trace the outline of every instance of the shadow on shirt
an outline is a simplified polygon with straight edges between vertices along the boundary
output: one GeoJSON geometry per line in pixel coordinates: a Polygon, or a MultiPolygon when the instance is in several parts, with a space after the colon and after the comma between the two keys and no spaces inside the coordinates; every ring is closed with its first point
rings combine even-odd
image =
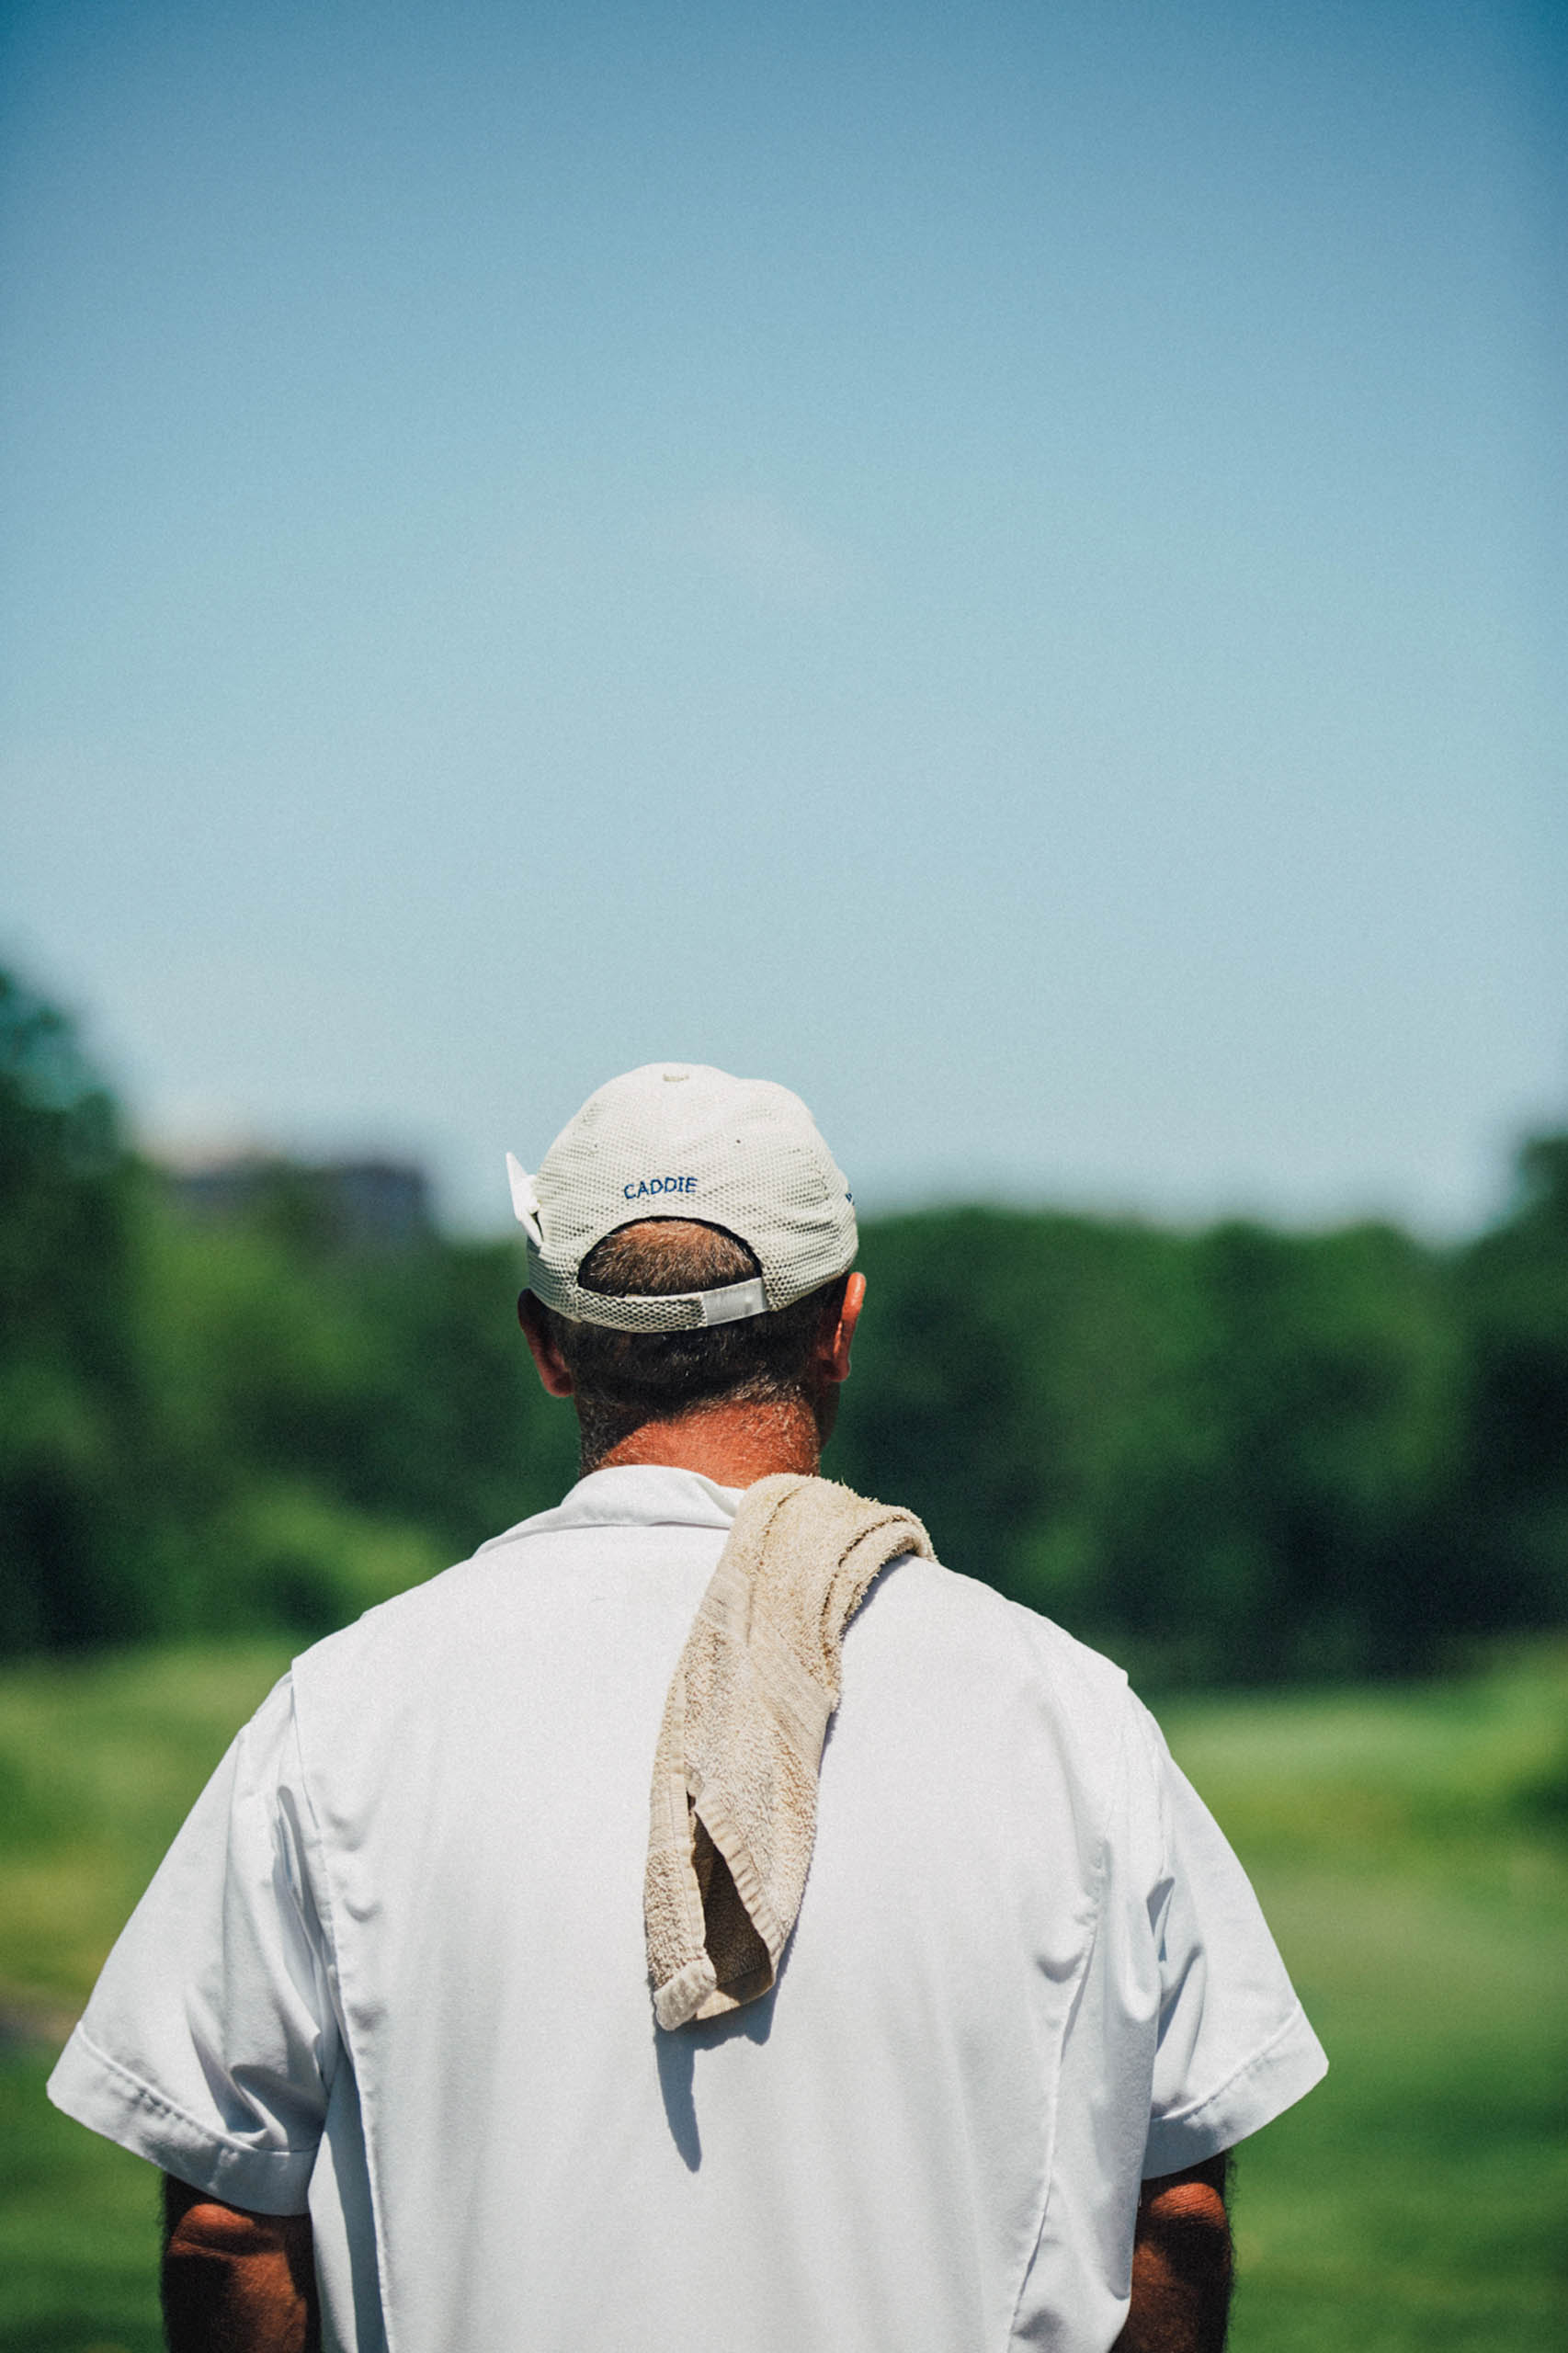
{"type": "Polygon", "coordinates": [[[694,2097],[695,2058],[699,2050],[713,2048],[740,2035],[759,2045],[767,2041],[770,2034],[778,1984],[766,1995],[723,2017],[667,2032],[654,2026],[654,2052],[664,2106],[672,2138],[688,2172],[698,2170],[701,2162],[701,2145],[694,2097]]]}

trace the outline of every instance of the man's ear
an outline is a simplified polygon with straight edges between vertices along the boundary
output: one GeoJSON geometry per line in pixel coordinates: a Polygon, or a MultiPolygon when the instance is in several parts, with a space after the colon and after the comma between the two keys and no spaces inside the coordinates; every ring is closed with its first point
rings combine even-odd
{"type": "Polygon", "coordinates": [[[543,1387],[551,1396],[564,1398],[573,1395],[575,1381],[550,1331],[535,1294],[524,1289],[517,1301],[518,1320],[543,1387]]]}
{"type": "Polygon", "coordinates": [[[824,1379],[835,1383],[842,1383],[849,1375],[852,1341],[865,1297],[866,1277],[856,1271],[847,1277],[842,1306],[835,1324],[825,1336],[825,1344],[821,1361],[824,1379]]]}

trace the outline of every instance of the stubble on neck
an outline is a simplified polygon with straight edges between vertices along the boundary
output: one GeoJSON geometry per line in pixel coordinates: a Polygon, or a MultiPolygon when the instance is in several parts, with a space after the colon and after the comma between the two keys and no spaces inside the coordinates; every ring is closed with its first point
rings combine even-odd
{"type": "Polygon", "coordinates": [[[825,1434],[818,1413],[805,1395],[781,1398],[723,1400],[702,1404],[670,1418],[612,1424],[594,1411],[581,1412],[581,1475],[605,1468],[651,1464],[692,1470],[723,1486],[744,1488],[766,1476],[780,1472],[816,1473],[825,1434]]]}

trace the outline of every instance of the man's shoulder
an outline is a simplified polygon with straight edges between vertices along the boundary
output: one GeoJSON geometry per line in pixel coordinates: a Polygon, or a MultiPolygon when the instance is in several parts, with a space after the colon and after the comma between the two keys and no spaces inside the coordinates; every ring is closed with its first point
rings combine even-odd
{"type": "Polygon", "coordinates": [[[943,1560],[910,1554],[896,1562],[896,1577],[885,1580],[891,1590],[896,1584],[909,1604],[918,1594],[920,1611],[936,1627],[1026,1656],[1035,1664],[1086,1679],[1108,1690],[1126,1687],[1124,1671],[1045,1614],[1007,1596],[981,1579],[954,1568],[943,1560]]]}
{"type": "Polygon", "coordinates": [[[396,1691],[450,1697],[451,1679],[472,1672],[479,1658],[570,1650],[596,1638],[595,1616],[648,1586],[687,1617],[694,1611],[722,1539],[719,1528],[601,1523],[559,1510],[534,1515],[481,1543],[471,1555],[369,1610],[301,1653],[292,1663],[293,1687],[314,1714],[326,1705],[344,1717],[360,1712],[358,1695],[374,1689],[384,1705],[396,1691]]]}
{"type": "Polygon", "coordinates": [[[893,1656],[900,1671],[923,1675],[947,1688],[960,1684],[997,1711],[1015,1703],[1046,1711],[1074,1742],[1101,1753],[1119,1747],[1120,1728],[1139,1710],[1121,1668],[1053,1620],[939,1561],[911,1555],[901,1558],[879,1582],[846,1635],[846,1658],[879,1648],[893,1656]]]}
{"type": "Polygon", "coordinates": [[[365,1610],[357,1620],[317,1641],[293,1659],[290,1672],[296,1691],[317,1689],[385,1672],[401,1657],[416,1672],[420,1659],[430,1660],[433,1647],[439,1648],[444,1625],[460,1622],[469,1615],[469,1597],[487,1559],[494,1557],[483,1546],[472,1555],[365,1610]]]}

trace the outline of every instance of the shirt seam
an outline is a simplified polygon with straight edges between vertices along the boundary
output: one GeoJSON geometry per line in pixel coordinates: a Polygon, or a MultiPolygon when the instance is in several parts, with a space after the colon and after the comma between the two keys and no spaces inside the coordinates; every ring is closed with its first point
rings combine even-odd
{"type": "Polygon", "coordinates": [[[528,1541],[539,1536],[549,1538],[584,1534],[600,1536],[608,1532],[670,1528],[687,1529],[718,1535],[727,1534],[733,1521],[680,1516],[636,1517],[628,1516],[610,1519],[584,1519],[539,1529],[524,1521],[482,1542],[470,1557],[474,1560],[506,1545],[528,1541]]]}
{"type": "Polygon", "coordinates": [[[374,2100],[358,2061],[351,2022],[352,2000],[345,1948],[335,1932],[336,1904],[332,1878],[333,1863],[320,1813],[312,1790],[299,1685],[290,1693],[301,1788],[308,1807],[318,1865],[317,1909],[323,1933],[331,1955],[331,1970],[339,2002],[338,2028],[344,2055],[352,2075],[359,2108],[366,2184],[369,2202],[378,2302],[384,2353],[394,2353],[393,2304],[390,2290],[388,2250],[383,2224],[383,2189],[372,2130],[374,2100]]]}
{"type": "Polygon", "coordinates": [[[1151,2118],[1151,2131],[1155,2131],[1173,2126],[1186,2125],[1220,2101],[1239,2082],[1267,2062],[1276,2048],[1305,2020],[1304,2009],[1298,1998],[1285,2018],[1270,2036],[1231,2071],[1214,2089],[1179,2109],[1151,2118]]]}
{"type": "MultiPolygon", "coordinates": [[[[1093,1893],[1070,2002],[1056,2051],[1058,2092],[1060,2088],[1061,2054],[1087,1978],[1089,1966],[1102,1927],[1111,1824],[1128,1769],[1129,1711],[1122,1709],[1116,1769],[1096,1841],[1093,1868],[1093,1893]]],[[[1053,2098],[1050,2143],[1045,2154],[1038,2222],[1020,2269],[1017,2289],[1009,2311],[1005,2345],[1011,2347],[1016,2341],[1019,2313],[1040,2247],[1048,2220],[1058,2151],[1059,2101],[1053,2098]]]]}
{"type": "MultiPolygon", "coordinates": [[[[353,2070],[353,2056],[347,2035],[347,1997],[344,1992],[333,1896],[320,1818],[312,1792],[303,1753],[298,1702],[298,1690],[291,1681],[290,1707],[294,1752],[299,1769],[298,1787],[303,1803],[301,1820],[303,1845],[309,1851],[301,1859],[307,1873],[312,1854],[318,1861],[309,1890],[324,1949],[323,1957],[342,2060],[353,2070]]],[[[314,1945],[297,1890],[290,1888],[307,1943],[314,1945]]]]}
{"type": "Polygon", "coordinates": [[[245,2159],[273,2165],[315,2154],[316,2143],[298,2145],[287,2143],[280,2149],[260,2149],[201,2120],[156,2086],[151,2085],[99,2046],[80,2023],[75,2031],[81,2043],[105,2071],[133,2087],[140,2104],[149,2106],[188,2128],[204,2143],[227,2150],[245,2159]]]}

